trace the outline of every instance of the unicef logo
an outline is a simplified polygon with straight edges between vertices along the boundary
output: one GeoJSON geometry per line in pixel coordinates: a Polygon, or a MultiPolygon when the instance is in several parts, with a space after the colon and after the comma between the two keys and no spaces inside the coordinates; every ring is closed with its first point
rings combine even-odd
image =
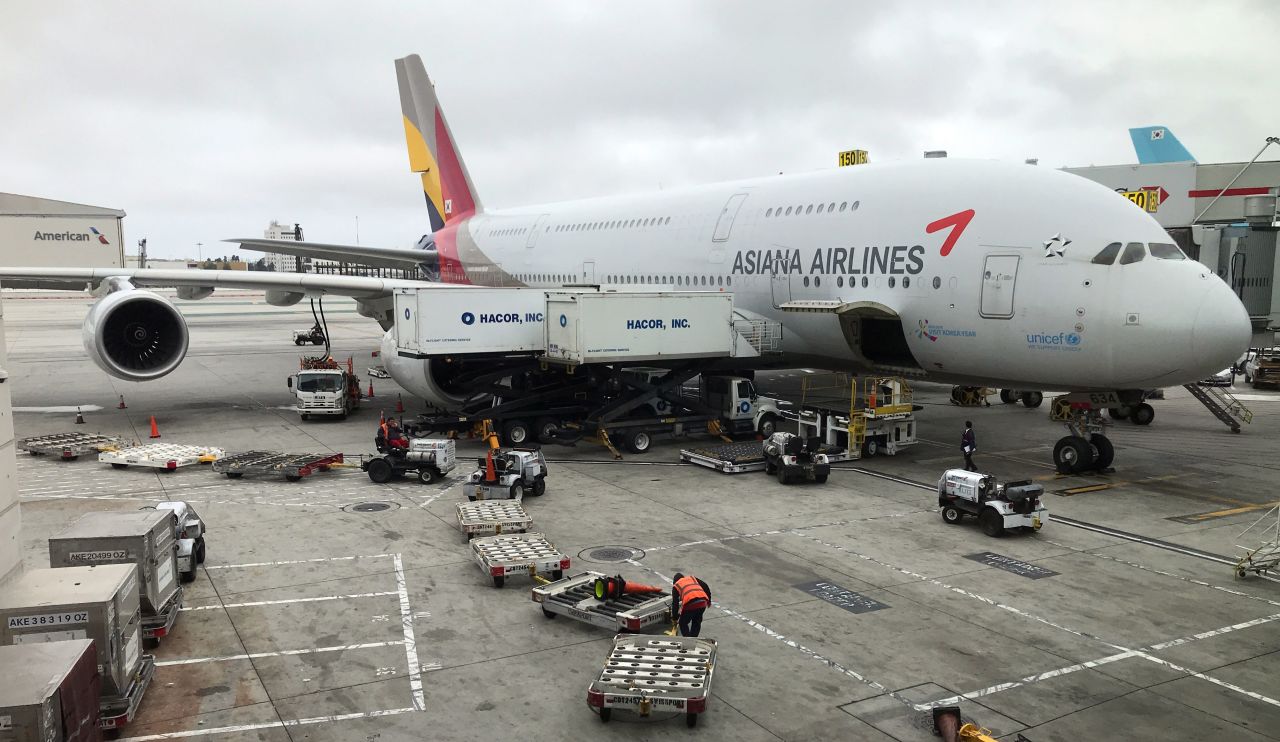
{"type": "Polygon", "coordinates": [[[461,316],[461,320],[464,325],[472,325],[475,321],[475,317],[473,313],[468,312],[464,312],[461,316]]]}
{"type": "Polygon", "coordinates": [[[1068,333],[1065,339],[1067,345],[1072,346],[1078,346],[1081,342],[1081,336],[1077,333],[1068,333]]]}
{"type": "Polygon", "coordinates": [[[750,411],[751,407],[750,402],[746,401],[741,401],[739,407],[739,411],[742,413],[746,413],[750,411]]]}
{"type": "Polygon", "coordinates": [[[559,318],[559,323],[561,327],[567,327],[567,317],[565,314],[561,314],[559,318]]]}

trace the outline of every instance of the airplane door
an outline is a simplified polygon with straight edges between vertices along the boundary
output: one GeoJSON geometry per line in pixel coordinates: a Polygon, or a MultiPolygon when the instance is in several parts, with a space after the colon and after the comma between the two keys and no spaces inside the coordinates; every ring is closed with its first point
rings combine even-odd
{"type": "Polygon", "coordinates": [[[740,193],[731,196],[726,202],[718,219],[713,236],[713,242],[723,242],[728,240],[735,218],[748,194],[740,193]]]}
{"type": "Polygon", "coordinates": [[[584,261],[582,265],[582,283],[589,284],[595,284],[595,261],[584,261]]]}
{"type": "Polygon", "coordinates": [[[539,236],[545,228],[546,223],[549,219],[549,214],[543,214],[538,217],[530,231],[526,243],[526,248],[534,248],[539,236]]]}
{"type": "Polygon", "coordinates": [[[1020,260],[1019,255],[988,255],[985,260],[980,307],[981,317],[1009,319],[1014,315],[1014,298],[1016,277],[1020,260]]]}
{"type": "Polygon", "coordinates": [[[791,301],[791,295],[790,276],[787,274],[780,274],[775,272],[770,275],[770,283],[773,305],[775,309],[786,303],[791,301]]]}

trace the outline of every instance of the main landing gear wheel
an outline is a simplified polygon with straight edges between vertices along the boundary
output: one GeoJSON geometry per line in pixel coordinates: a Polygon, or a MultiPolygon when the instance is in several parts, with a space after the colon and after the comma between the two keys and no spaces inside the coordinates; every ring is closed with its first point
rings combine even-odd
{"type": "Polygon", "coordinates": [[[1130,418],[1134,424],[1145,426],[1151,424],[1155,415],[1154,409],[1150,404],[1143,402],[1132,409],[1130,418]]]}
{"type": "Polygon", "coordinates": [[[944,505],[941,510],[941,514],[945,523],[954,525],[960,523],[963,517],[963,512],[953,505],[944,505]]]}
{"type": "Polygon", "coordinates": [[[1120,420],[1127,419],[1130,414],[1130,408],[1126,406],[1109,408],[1108,409],[1108,415],[1114,420],[1120,420]]]}
{"type": "Polygon", "coordinates": [[[1041,404],[1043,400],[1043,393],[1036,391],[1034,392],[1025,392],[1021,394],[1021,401],[1024,406],[1028,408],[1038,408],[1041,404]]]}
{"type": "Polygon", "coordinates": [[[1015,402],[1016,398],[1014,392],[1011,390],[1005,389],[1001,389],[999,393],[999,397],[1002,403],[1009,404],[1015,402]]]}
{"type": "Polygon", "coordinates": [[[1114,461],[1114,449],[1113,445],[1107,437],[1099,433],[1095,433],[1090,435],[1089,441],[1095,453],[1093,463],[1094,467],[1099,470],[1108,469],[1114,461]]]}
{"type": "Polygon", "coordinates": [[[1054,462],[1058,472],[1064,474],[1073,474],[1086,470],[1094,464],[1094,453],[1089,441],[1077,436],[1068,436],[1061,439],[1056,443],[1053,454],[1054,462]]]}

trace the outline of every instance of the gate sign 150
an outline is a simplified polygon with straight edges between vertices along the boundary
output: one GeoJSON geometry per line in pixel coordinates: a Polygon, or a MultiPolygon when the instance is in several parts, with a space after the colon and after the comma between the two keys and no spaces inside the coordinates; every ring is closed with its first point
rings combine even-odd
{"type": "Polygon", "coordinates": [[[868,163],[868,152],[865,150],[856,149],[838,153],[838,164],[840,167],[864,164],[868,163]]]}

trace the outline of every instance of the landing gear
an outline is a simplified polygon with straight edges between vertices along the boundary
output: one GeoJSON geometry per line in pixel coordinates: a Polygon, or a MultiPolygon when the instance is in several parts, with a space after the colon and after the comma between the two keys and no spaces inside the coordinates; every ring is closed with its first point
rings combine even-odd
{"type": "Polygon", "coordinates": [[[1150,424],[1153,421],[1155,413],[1154,408],[1149,404],[1144,402],[1131,409],[1130,418],[1134,424],[1145,426],[1150,424]]]}
{"type": "Polygon", "coordinates": [[[1053,461],[1058,472],[1062,474],[1076,474],[1088,471],[1103,473],[1109,472],[1114,459],[1114,447],[1104,433],[1104,424],[1100,409],[1088,408],[1072,408],[1068,405],[1062,407],[1056,419],[1061,419],[1071,434],[1058,440],[1053,450],[1053,461]]]}
{"type": "Polygon", "coordinates": [[[1020,400],[1025,407],[1030,408],[1037,408],[1043,403],[1043,393],[1036,391],[1031,392],[1023,392],[1021,395],[1020,400]]]}
{"type": "Polygon", "coordinates": [[[1084,471],[1092,467],[1094,458],[1092,448],[1087,440],[1079,436],[1068,436],[1061,439],[1056,443],[1053,454],[1055,467],[1061,474],[1072,474],[1084,471]]]}

